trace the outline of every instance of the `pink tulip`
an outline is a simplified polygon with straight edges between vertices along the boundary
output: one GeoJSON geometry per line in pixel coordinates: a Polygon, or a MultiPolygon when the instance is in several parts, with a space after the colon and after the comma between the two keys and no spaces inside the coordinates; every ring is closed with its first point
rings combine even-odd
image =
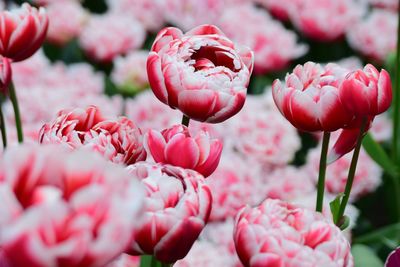
{"type": "Polygon", "coordinates": [[[272,91],[274,100],[281,113],[298,129],[306,131],[334,131],[344,127],[355,117],[346,109],[339,97],[339,86],[341,81],[347,73],[347,71],[334,64],[328,64],[325,68],[312,62],[307,62],[304,66],[300,65],[296,66],[292,73],[287,75],[283,84],[280,80],[275,80],[272,86],[272,91]]]}
{"type": "Polygon", "coordinates": [[[185,257],[207,222],[210,214],[212,198],[211,193],[202,176],[196,172],[191,170],[187,170],[169,165],[152,165],[144,162],[140,162],[130,166],[128,168],[133,177],[140,179],[147,189],[147,197],[145,203],[145,214],[140,227],[134,234],[134,238],[129,251],[132,255],[148,254],[153,255],[159,260],[165,263],[171,263],[176,261],[185,257]]]}
{"type": "Polygon", "coordinates": [[[350,250],[350,245],[340,230],[331,221],[327,219],[320,213],[310,210],[278,200],[267,199],[259,206],[254,208],[246,207],[239,212],[236,218],[234,233],[234,239],[237,253],[242,262],[245,266],[256,267],[266,266],[271,267],[289,266],[304,267],[314,266],[353,267],[353,259],[350,250]]]}
{"type": "Polygon", "coordinates": [[[12,75],[11,63],[9,59],[4,57],[0,59],[1,60],[0,65],[0,93],[4,93],[8,90],[8,86],[11,81],[12,75]]]}
{"type": "Polygon", "coordinates": [[[253,67],[253,53],[246,47],[236,45],[226,37],[222,31],[213,25],[201,25],[184,34],[177,28],[166,28],[159,32],[153,45],[147,61],[147,70],[150,84],[154,93],[159,100],[173,108],[178,109],[191,119],[213,123],[221,122],[236,114],[243,106],[245,101],[247,88],[253,67]]]}
{"type": "Polygon", "coordinates": [[[392,89],[390,77],[387,71],[383,69],[380,73],[373,65],[367,64],[363,70],[358,70],[347,75],[341,86],[339,91],[340,99],[347,109],[358,116],[375,116],[385,111],[390,107],[392,99],[392,89]]]}
{"type": "Polygon", "coordinates": [[[20,8],[10,11],[2,11],[0,14],[0,28],[2,29],[0,35],[0,55],[11,59],[14,61],[21,61],[33,55],[40,47],[45,39],[49,22],[45,10],[42,8],[36,9],[25,2],[20,8]]]}
{"type": "Polygon", "coordinates": [[[146,159],[146,152],[143,146],[141,130],[131,121],[124,116],[114,120],[106,120],[100,113],[99,109],[94,106],[90,106],[85,110],[80,108],[60,111],[56,120],[43,126],[39,134],[39,139],[41,143],[53,143],[62,144],[73,149],[78,148],[86,148],[97,152],[110,161],[117,163],[122,163],[128,165],[146,159]]]}
{"type": "Polygon", "coordinates": [[[144,213],[142,209],[145,198],[145,188],[122,167],[108,162],[95,154],[84,151],[68,151],[59,146],[16,146],[6,150],[0,161],[0,247],[4,252],[4,256],[11,266],[54,267],[93,267],[104,266],[120,255],[126,248],[131,240],[131,234],[144,213]]]}
{"type": "Polygon", "coordinates": [[[194,137],[192,137],[187,127],[182,125],[176,125],[161,132],[153,130],[149,131],[146,139],[149,150],[156,162],[168,164],[194,170],[200,173],[205,177],[207,177],[214,172],[218,165],[221,156],[222,148],[222,143],[217,139],[211,139],[207,132],[200,132],[194,137]]]}

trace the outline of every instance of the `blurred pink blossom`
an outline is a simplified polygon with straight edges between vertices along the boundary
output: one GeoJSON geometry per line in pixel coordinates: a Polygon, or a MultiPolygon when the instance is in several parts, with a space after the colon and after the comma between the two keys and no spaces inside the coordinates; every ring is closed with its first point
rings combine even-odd
{"type": "Polygon", "coordinates": [[[370,129],[369,128],[369,133],[371,134],[375,141],[380,142],[389,141],[392,136],[392,122],[387,113],[383,113],[375,117],[372,123],[372,125],[370,129]]]}
{"type": "Polygon", "coordinates": [[[281,20],[285,21],[289,19],[289,12],[304,0],[282,0],[278,1],[274,0],[252,0],[255,2],[259,4],[268,9],[269,12],[276,17],[281,20]]]}
{"type": "Polygon", "coordinates": [[[163,0],[116,0],[106,0],[111,13],[119,14],[123,13],[129,16],[134,17],[141,22],[145,29],[151,31],[155,32],[162,28],[164,24],[164,19],[165,13],[162,7],[163,0]]]}
{"type": "Polygon", "coordinates": [[[358,22],[347,29],[347,39],[351,47],[364,55],[370,59],[379,61],[380,62],[384,62],[390,53],[395,51],[396,47],[397,25],[397,16],[396,12],[378,9],[373,9],[371,13],[363,20],[358,21],[358,22]]]}
{"type": "Polygon", "coordinates": [[[295,27],[301,31],[305,36],[318,41],[333,41],[342,37],[347,30],[349,28],[360,19],[365,12],[366,8],[360,1],[352,0],[337,0],[333,1],[329,0],[302,0],[294,8],[290,9],[290,18],[295,27]]]}
{"type": "Polygon", "coordinates": [[[46,8],[50,22],[48,31],[47,38],[49,42],[54,43],[58,45],[63,45],[74,38],[79,36],[85,24],[89,18],[89,13],[83,8],[79,2],[75,1],[56,1],[49,4],[46,8]]]}
{"type": "Polygon", "coordinates": [[[114,83],[118,86],[120,90],[124,91],[128,91],[136,92],[141,91],[149,87],[149,83],[147,75],[146,66],[147,58],[150,51],[140,50],[138,51],[133,51],[128,54],[124,57],[119,57],[115,58],[114,63],[114,67],[111,74],[111,78],[114,83]]]}
{"type": "MultiPolygon", "coordinates": [[[[374,192],[381,182],[382,170],[368,155],[363,149],[361,149],[358,162],[354,180],[350,198],[353,201],[370,192],[374,192]]],[[[348,170],[350,166],[352,155],[352,153],[349,153],[331,164],[327,165],[326,176],[326,184],[325,184],[327,192],[335,195],[344,192],[345,186],[347,180],[348,170]]],[[[307,158],[306,168],[309,173],[311,179],[315,182],[317,181],[320,155],[320,148],[318,147],[309,151],[307,158]]]]}
{"type": "Polygon", "coordinates": [[[259,206],[254,208],[246,207],[241,210],[236,218],[234,233],[234,238],[237,252],[243,264],[250,267],[263,266],[317,266],[350,267],[354,265],[352,256],[350,250],[350,245],[338,227],[328,220],[320,213],[278,200],[267,199],[259,206]]]}
{"type": "Polygon", "coordinates": [[[0,244],[11,266],[62,267],[103,266],[122,253],[130,241],[130,234],[136,226],[136,222],[140,219],[145,194],[144,189],[137,180],[132,177],[121,167],[107,162],[94,154],[82,151],[76,152],[67,151],[58,146],[30,146],[26,145],[7,149],[0,160],[0,197],[1,201],[0,216],[0,244]]]}
{"type": "Polygon", "coordinates": [[[81,33],[79,40],[81,46],[88,56],[94,60],[102,62],[111,62],[116,57],[127,53],[133,49],[141,47],[146,37],[146,33],[141,23],[139,22],[133,17],[121,14],[108,13],[103,15],[92,15],[92,16],[81,33]]]}
{"type": "Polygon", "coordinates": [[[228,36],[238,43],[246,45],[254,52],[254,73],[259,74],[282,70],[294,59],[298,58],[304,55],[308,49],[306,45],[297,43],[297,37],[295,33],[286,29],[281,23],[272,19],[267,12],[254,6],[250,3],[239,5],[233,5],[224,9],[222,14],[219,18],[217,23],[228,36]]]}

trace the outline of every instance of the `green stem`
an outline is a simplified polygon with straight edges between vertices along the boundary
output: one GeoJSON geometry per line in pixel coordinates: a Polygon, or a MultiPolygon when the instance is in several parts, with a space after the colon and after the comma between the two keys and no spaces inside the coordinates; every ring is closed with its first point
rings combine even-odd
{"type": "Polygon", "coordinates": [[[21,143],[23,142],[23,133],[21,120],[20,111],[19,109],[17,97],[14,85],[12,81],[9,86],[9,93],[10,99],[12,103],[14,111],[15,116],[16,130],[17,130],[18,142],[21,143]]]}
{"type": "Polygon", "coordinates": [[[318,185],[317,191],[316,210],[318,212],[322,212],[323,207],[323,203],[325,184],[325,178],[327,162],[327,154],[329,145],[330,133],[331,132],[324,132],[323,137],[321,152],[319,168],[318,185]]]}
{"type": "Polygon", "coordinates": [[[362,118],[359,135],[358,136],[351,163],[348,175],[344,193],[343,192],[343,197],[340,204],[339,211],[336,218],[335,219],[335,224],[339,226],[341,219],[343,216],[350,196],[353,183],[359,155],[360,150],[362,141],[364,134],[365,129],[367,125],[367,118],[362,118]]]}
{"type": "Polygon", "coordinates": [[[2,102],[0,99],[0,127],[2,139],[3,146],[4,150],[7,146],[7,140],[6,127],[5,123],[4,116],[2,109],[2,102]]]}
{"type": "Polygon", "coordinates": [[[185,115],[183,115],[181,124],[186,126],[187,128],[189,126],[190,118],[185,115]]]}
{"type": "Polygon", "coordinates": [[[400,115],[400,101],[399,97],[400,83],[400,10],[399,8],[398,22],[397,43],[396,56],[395,79],[393,99],[394,106],[393,109],[393,123],[392,146],[392,158],[395,163],[398,163],[398,154],[399,146],[398,142],[400,122],[399,123],[400,115]]]}

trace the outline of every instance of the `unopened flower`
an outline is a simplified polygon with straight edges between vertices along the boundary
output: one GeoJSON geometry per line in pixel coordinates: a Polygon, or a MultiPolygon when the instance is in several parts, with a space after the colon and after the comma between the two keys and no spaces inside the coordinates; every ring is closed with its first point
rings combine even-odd
{"type": "Polygon", "coordinates": [[[103,266],[110,262],[124,251],[131,240],[131,234],[141,216],[145,193],[143,186],[126,172],[123,167],[108,162],[95,154],[82,151],[68,151],[59,146],[26,146],[8,148],[0,160],[0,247],[11,266],[64,267],[92,267],[103,266]]]}
{"type": "Polygon", "coordinates": [[[211,209],[211,193],[202,176],[198,173],[191,170],[187,170],[169,165],[153,165],[141,162],[127,167],[132,177],[140,179],[147,189],[147,195],[144,209],[145,211],[144,218],[134,235],[134,239],[129,249],[129,253],[135,255],[148,254],[153,255],[159,260],[166,263],[171,263],[176,261],[185,257],[207,222],[211,209]]]}
{"type": "Polygon", "coordinates": [[[166,28],[159,32],[153,45],[147,63],[147,70],[151,88],[158,99],[172,108],[178,109],[191,119],[213,123],[222,122],[239,112],[245,102],[247,87],[253,67],[253,54],[248,48],[236,45],[227,38],[217,27],[210,25],[201,25],[184,34],[178,28],[166,28]]]}
{"type": "Polygon", "coordinates": [[[260,266],[318,266],[349,267],[353,267],[353,258],[350,251],[350,245],[338,227],[320,213],[310,210],[278,200],[267,199],[259,206],[254,208],[246,207],[239,212],[236,218],[236,222],[234,232],[234,238],[237,252],[241,260],[244,265],[253,267],[260,266]]]}
{"type": "Polygon", "coordinates": [[[151,129],[147,134],[146,140],[150,152],[156,162],[168,164],[188,169],[192,169],[200,173],[205,177],[207,177],[214,172],[218,165],[221,156],[222,148],[222,143],[217,139],[213,139],[205,132],[200,132],[196,135],[192,136],[187,127],[179,124],[171,127],[160,132],[151,129]]]}
{"type": "Polygon", "coordinates": [[[2,29],[2,33],[0,36],[0,55],[9,58],[15,62],[24,60],[34,54],[40,47],[45,39],[49,22],[46,12],[43,8],[36,9],[25,2],[20,8],[9,11],[1,11],[0,16],[0,28],[2,29]]]}

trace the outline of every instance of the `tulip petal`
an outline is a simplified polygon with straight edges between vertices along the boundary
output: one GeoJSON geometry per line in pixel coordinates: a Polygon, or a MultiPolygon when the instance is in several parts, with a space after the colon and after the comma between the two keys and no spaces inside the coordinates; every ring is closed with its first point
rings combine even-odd
{"type": "Polygon", "coordinates": [[[196,166],[200,157],[200,152],[198,147],[196,143],[192,138],[188,138],[181,134],[177,134],[171,138],[171,140],[167,144],[165,148],[165,158],[167,162],[173,165],[178,166],[183,168],[192,169],[196,166]]]}
{"type": "Polygon", "coordinates": [[[390,253],[390,254],[387,259],[385,263],[385,267],[396,267],[400,266],[400,248],[397,248],[397,249],[390,253]]]}
{"type": "Polygon", "coordinates": [[[220,159],[222,151],[223,145],[221,144],[223,143],[218,140],[214,140],[211,144],[210,150],[210,154],[209,155],[205,162],[201,165],[197,166],[195,170],[200,173],[205,177],[207,177],[213,173],[218,166],[220,159]]]}
{"type": "Polygon", "coordinates": [[[390,78],[389,74],[386,70],[382,70],[379,77],[378,82],[378,92],[377,105],[378,109],[377,114],[379,114],[385,111],[390,107],[392,99],[392,87],[390,78]]]}
{"type": "Polygon", "coordinates": [[[157,98],[162,102],[166,104],[168,104],[168,100],[167,96],[168,96],[167,90],[165,84],[164,78],[161,67],[161,61],[158,54],[154,52],[150,52],[147,61],[147,70],[148,78],[150,86],[154,93],[157,98]]]}
{"type": "Polygon", "coordinates": [[[160,31],[156,37],[151,49],[151,51],[158,52],[165,46],[169,44],[172,40],[181,38],[183,35],[182,31],[180,29],[173,27],[167,27],[160,31]]]}
{"type": "Polygon", "coordinates": [[[222,36],[225,36],[225,34],[217,27],[213,25],[208,24],[204,24],[196,27],[187,32],[186,35],[210,35],[214,34],[222,36]]]}
{"type": "Polygon", "coordinates": [[[334,162],[349,152],[355,147],[360,130],[357,128],[353,128],[355,129],[343,129],[340,134],[336,142],[330,151],[329,151],[327,159],[327,164],[330,164],[334,162]]]}
{"type": "Polygon", "coordinates": [[[164,151],[166,144],[165,140],[161,133],[158,133],[160,132],[154,130],[150,130],[147,134],[145,139],[147,143],[148,148],[155,162],[160,162],[165,163],[164,151]]]}
{"type": "Polygon", "coordinates": [[[182,112],[189,117],[193,119],[201,121],[205,121],[210,115],[215,106],[218,99],[218,95],[214,91],[203,89],[205,90],[197,90],[183,91],[179,93],[178,98],[178,104],[182,112]]]}

